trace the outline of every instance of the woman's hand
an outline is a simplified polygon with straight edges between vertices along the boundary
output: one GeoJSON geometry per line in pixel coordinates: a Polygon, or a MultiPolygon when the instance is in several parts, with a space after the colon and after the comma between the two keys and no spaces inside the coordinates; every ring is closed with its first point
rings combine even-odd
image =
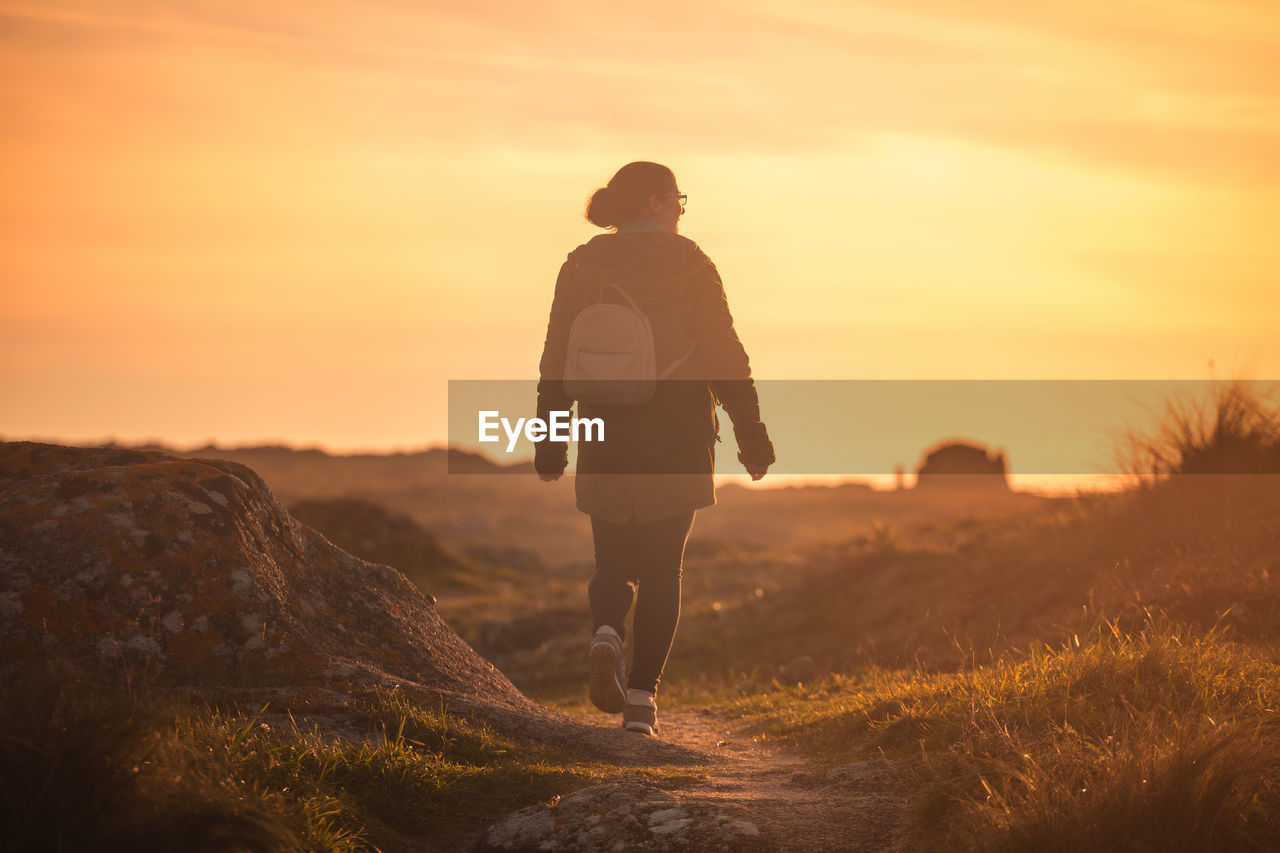
{"type": "Polygon", "coordinates": [[[557,441],[542,441],[535,444],[534,467],[540,479],[544,482],[554,482],[561,477],[567,466],[567,442],[557,441]]]}
{"type": "Polygon", "coordinates": [[[773,445],[769,439],[766,427],[761,421],[743,422],[734,421],[735,438],[740,450],[737,458],[750,475],[753,481],[758,481],[764,477],[768,469],[776,460],[773,445]]]}

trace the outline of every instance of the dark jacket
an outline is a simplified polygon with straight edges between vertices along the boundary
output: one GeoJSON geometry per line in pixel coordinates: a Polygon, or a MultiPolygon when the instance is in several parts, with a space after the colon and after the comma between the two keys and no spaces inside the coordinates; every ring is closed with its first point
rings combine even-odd
{"type": "MultiPolygon", "coordinates": [[[[746,353],[734,329],[723,286],[715,266],[692,240],[664,230],[599,235],[570,253],[558,276],[540,368],[537,414],[545,419],[550,411],[571,409],[573,402],[564,396],[562,381],[570,327],[579,310],[599,300],[604,283],[619,283],[651,321],[659,372],[686,353],[693,343],[692,354],[657,388],[650,403],[638,406],[579,405],[578,417],[601,417],[605,422],[605,441],[579,443],[576,487],[578,508],[591,515],[622,522],[633,516],[644,522],[714,504],[714,446],[720,435],[715,403],[721,403],[731,418],[744,464],[771,465],[774,452],[760,417],[758,400],[746,353]]],[[[534,461],[539,473],[560,473],[568,463],[565,443],[540,442],[534,461]]],[[[605,294],[606,301],[621,301],[612,289],[605,294]]]]}

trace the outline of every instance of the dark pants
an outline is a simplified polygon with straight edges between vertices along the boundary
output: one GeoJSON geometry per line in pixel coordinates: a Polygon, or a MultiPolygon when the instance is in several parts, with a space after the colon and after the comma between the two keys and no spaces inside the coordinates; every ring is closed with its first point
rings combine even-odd
{"type": "Polygon", "coordinates": [[[647,524],[638,524],[634,518],[623,524],[592,518],[596,568],[588,589],[595,630],[607,624],[624,636],[624,621],[634,599],[635,609],[632,669],[628,681],[629,688],[654,692],[669,654],[679,619],[682,563],[685,545],[694,519],[694,510],[647,524]]]}

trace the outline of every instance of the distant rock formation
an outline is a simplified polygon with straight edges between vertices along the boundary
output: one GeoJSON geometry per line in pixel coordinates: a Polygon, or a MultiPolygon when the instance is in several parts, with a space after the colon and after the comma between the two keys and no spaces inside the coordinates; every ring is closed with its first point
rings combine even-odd
{"type": "Polygon", "coordinates": [[[958,440],[949,440],[936,445],[926,453],[925,460],[917,469],[916,488],[975,488],[1009,490],[1005,458],[1003,452],[991,453],[982,445],[958,440]]]}
{"type": "Polygon", "coordinates": [[[241,464],[219,460],[180,458],[157,452],[16,442],[0,444],[0,658],[9,663],[50,654],[71,656],[107,668],[142,666],[162,683],[182,685],[300,685],[355,681],[415,685],[462,702],[532,712],[537,708],[449,628],[421,592],[396,570],[350,556],[286,513],[258,475],[241,464]]]}
{"type": "Polygon", "coordinates": [[[357,497],[344,497],[300,501],[289,506],[289,515],[315,529],[340,548],[365,560],[390,566],[398,570],[423,591],[429,594],[443,586],[454,586],[466,576],[466,562],[444,549],[433,535],[406,515],[392,511],[378,504],[357,497]]]}

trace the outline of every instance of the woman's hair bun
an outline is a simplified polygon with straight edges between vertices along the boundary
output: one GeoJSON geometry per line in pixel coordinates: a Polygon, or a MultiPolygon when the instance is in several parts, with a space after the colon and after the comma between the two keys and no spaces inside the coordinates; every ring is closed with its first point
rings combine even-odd
{"type": "Polygon", "coordinates": [[[611,188],[607,186],[597,189],[591,196],[586,211],[586,217],[592,224],[606,228],[620,225],[617,207],[617,193],[611,188]]]}

